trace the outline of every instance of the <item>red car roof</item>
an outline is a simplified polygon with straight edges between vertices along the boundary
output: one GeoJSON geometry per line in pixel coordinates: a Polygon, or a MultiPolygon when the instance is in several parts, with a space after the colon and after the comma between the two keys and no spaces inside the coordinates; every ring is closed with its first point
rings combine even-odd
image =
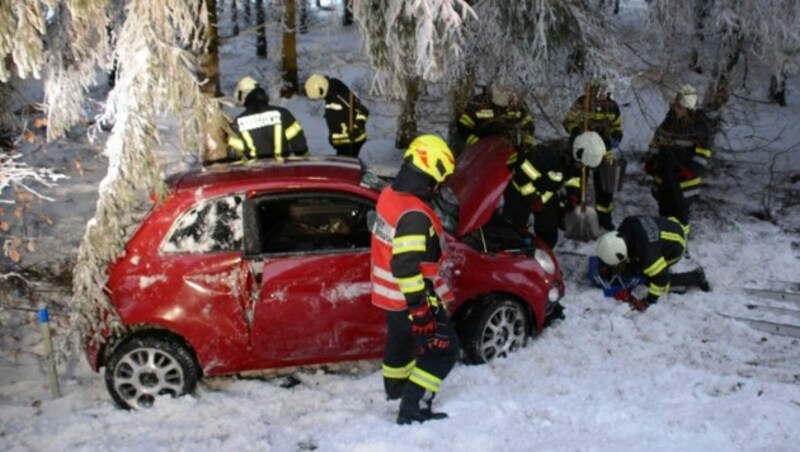
{"type": "Polygon", "coordinates": [[[315,157],[291,159],[280,161],[269,159],[218,164],[175,174],[167,178],[166,182],[172,190],[178,191],[191,190],[208,186],[214,186],[219,187],[233,185],[240,186],[245,189],[250,186],[260,185],[271,179],[278,178],[284,181],[294,179],[306,181],[312,179],[323,181],[340,182],[352,185],[358,185],[361,178],[361,169],[357,159],[332,157],[315,157]]]}

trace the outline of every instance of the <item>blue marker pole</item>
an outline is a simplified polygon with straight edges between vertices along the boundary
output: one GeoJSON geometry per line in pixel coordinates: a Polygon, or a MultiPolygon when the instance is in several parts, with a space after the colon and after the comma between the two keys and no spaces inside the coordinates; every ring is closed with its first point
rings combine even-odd
{"type": "Polygon", "coordinates": [[[52,399],[60,398],[61,395],[59,382],[57,377],[56,366],[54,357],[51,333],[49,321],[49,312],[46,304],[41,301],[38,305],[38,316],[41,327],[41,333],[43,338],[45,350],[45,354],[52,399]]]}

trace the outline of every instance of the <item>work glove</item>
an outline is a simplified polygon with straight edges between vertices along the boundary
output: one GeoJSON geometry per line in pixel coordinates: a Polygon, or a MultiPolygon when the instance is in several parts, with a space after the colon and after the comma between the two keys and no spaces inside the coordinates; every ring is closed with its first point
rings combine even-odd
{"type": "Polygon", "coordinates": [[[444,322],[436,322],[436,327],[433,335],[429,337],[427,343],[428,349],[434,354],[440,354],[447,350],[450,345],[449,325],[444,322]]]}
{"type": "Polygon", "coordinates": [[[409,307],[412,322],[411,329],[412,336],[422,336],[426,338],[432,336],[436,328],[436,324],[435,319],[428,303],[424,302],[414,307],[409,307]]]}

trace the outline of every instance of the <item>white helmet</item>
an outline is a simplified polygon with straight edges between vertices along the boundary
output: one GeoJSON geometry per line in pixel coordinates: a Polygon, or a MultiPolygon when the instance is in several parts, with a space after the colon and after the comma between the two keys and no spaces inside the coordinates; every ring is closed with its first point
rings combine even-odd
{"type": "Polygon", "coordinates": [[[696,108],[698,98],[697,91],[693,85],[689,84],[684,84],[679,87],[677,94],[677,99],[678,104],[687,109],[692,110],[696,108]]]}
{"type": "Polygon", "coordinates": [[[324,76],[319,74],[312,74],[307,80],[305,84],[305,91],[308,98],[315,100],[321,99],[325,97],[328,91],[329,85],[328,79],[324,76]]]}
{"type": "Polygon", "coordinates": [[[510,103],[513,96],[513,92],[511,88],[499,82],[495,82],[491,85],[490,90],[491,97],[493,104],[502,107],[507,107],[510,103]]]}
{"type": "Polygon", "coordinates": [[[618,231],[612,231],[602,235],[599,239],[597,245],[597,254],[600,260],[609,265],[615,266],[622,262],[627,260],[628,257],[627,246],[623,238],[619,236],[618,231]]]}
{"type": "Polygon", "coordinates": [[[591,168],[599,166],[605,154],[606,150],[605,143],[598,133],[591,131],[587,131],[577,136],[573,143],[573,157],[578,161],[591,168]]]}
{"type": "Polygon", "coordinates": [[[253,78],[249,76],[246,76],[238,81],[234,94],[236,105],[243,105],[247,97],[255,88],[259,86],[258,82],[253,78]]]}

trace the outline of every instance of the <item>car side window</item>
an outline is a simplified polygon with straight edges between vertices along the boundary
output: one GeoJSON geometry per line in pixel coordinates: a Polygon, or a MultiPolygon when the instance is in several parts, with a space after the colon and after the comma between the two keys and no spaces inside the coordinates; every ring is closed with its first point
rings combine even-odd
{"type": "Polygon", "coordinates": [[[198,253],[221,252],[241,250],[243,245],[242,204],[242,195],[236,195],[203,201],[181,215],[173,226],[168,238],[161,246],[161,251],[167,253],[198,253]]]}
{"type": "Polygon", "coordinates": [[[302,253],[322,251],[341,251],[368,248],[370,244],[370,232],[367,219],[370,211],[374,211],[374,205],[355,197],[342,194],[313,192],[307,193],[267,197],[256,201],[255,210],[260,238],[260,248],[262,253],[302,253]]]}

